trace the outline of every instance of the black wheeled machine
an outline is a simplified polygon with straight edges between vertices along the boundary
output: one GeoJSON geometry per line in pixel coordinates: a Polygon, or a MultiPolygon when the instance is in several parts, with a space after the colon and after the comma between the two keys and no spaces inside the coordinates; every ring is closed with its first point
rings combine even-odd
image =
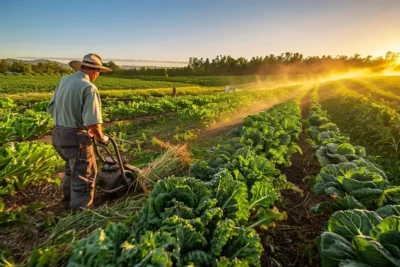
{"type": "Polygon", "coordinates": [[[109,137],[109,142],[106,144],[94,140],[94,147],[95,153],[98,158],[102,163],[102,166],[98,172],[96,185],[100,186],[100,191],[117,196],[124,192],[126,192],[131,188],[135,189],[137,187],[137,183],[141,170],[138,168],[129,164],[123,162],[117,145],[115,141],[112,137],[109,137]],[[111,151],[109,147],[110,143],[113,148],[114,155],[111,151]],[[105,157],[101,154],[107,154],[105,157]]]}

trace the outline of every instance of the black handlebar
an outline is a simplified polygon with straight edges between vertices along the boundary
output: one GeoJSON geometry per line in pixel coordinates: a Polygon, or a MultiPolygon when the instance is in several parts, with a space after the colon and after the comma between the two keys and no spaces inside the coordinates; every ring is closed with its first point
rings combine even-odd
{"type": "Polygon", "coordinates": [[[96,155],[103,163],[103,165],[106,161],[104,157],[100,154],[98,148],[99,146],[103,148],[114,162],[118,164],[120,167],[121,173],[126,183],[127,179],[126,176],[121,157],[118,147],[115,141],[112,137],[109,136],[109,140],[108,144],[104,144],[104,143],[97,141],[94,137],[93,140],[94,150],[96,155]],[[116,154],[117,159],[113,156],[108,146],[109,143],[111,143],[113,147],[116,154]]]}

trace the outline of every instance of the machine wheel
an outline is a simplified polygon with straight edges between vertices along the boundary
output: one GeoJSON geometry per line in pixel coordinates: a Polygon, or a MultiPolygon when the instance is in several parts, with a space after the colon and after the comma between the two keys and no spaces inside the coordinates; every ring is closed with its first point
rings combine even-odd
{"type": "MultiPolygon", "coordinates": [[[[134,173],[129,170],[125,170],[125,174],[128,181],[128,186],[113,193],[110,193],[110,197],[115,198],[120,198],[129,193],[127,192],[136,189],[133,187],[135,187],[134,183],[136,179],[134,178],[136,177],[134,173]]],[[[120,175],[114,185],[113,188],[117,188],[121,186],[126,185],[126,183],[123,178],[122,175],[120,175]]]]}

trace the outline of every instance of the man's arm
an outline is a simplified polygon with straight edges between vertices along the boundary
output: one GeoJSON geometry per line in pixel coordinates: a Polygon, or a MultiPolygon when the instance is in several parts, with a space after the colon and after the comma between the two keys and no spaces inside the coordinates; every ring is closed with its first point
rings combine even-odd
{"type": "Polygon", "coordinates": [[[103,134],[102,129],[102,125],[100,124],[93,124],[95,125],[91,125],[87,126],[89,135],[90,137],[94,137],[95,138],[101,142],[105,143],[106,144],[108,143],[109,137],[103,134]]]}
{"type": "Polygon", "coordinates": [[[93,124],[95,125],[91,125],[87,126],[88,130],[89,133],[91,137],[95,137],[98,140],[103,140],[104,136],[102,129],[102,125],[100,124],[93,124]]]}

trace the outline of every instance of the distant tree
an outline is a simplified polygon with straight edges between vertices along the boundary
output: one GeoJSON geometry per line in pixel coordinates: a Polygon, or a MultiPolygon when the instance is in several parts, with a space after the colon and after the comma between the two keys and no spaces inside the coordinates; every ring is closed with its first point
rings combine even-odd
{"type": "Polygon", "coordinates": [[[3,58],[0,62],[0,72],[4,72],[8,71],[10,66],[8,62],[4,59],[3,58]]]}
{"type": "Polygon", "coordinates": [[[389,50],[386,54],[385,59],[387,61],[395,61],[396,59],[396,54],[394,52],[390,51],[389,50]]]}
{"type": "Polygon", "coordinates": [[[10,69],[10,71],[15,72],[24,73],[28,73],[32,72],[32,65],[25,63],[21,61],[14,61],[11,66],[10,69]]]}
{"type": "Polygon", "coordinates": [[[109,68],[113,70],[113,72],[118,72],[122,70],[117,64],[114,63],[116,62],[110,61],[102,64],[104,65],[104,66],[109,68]]]}

